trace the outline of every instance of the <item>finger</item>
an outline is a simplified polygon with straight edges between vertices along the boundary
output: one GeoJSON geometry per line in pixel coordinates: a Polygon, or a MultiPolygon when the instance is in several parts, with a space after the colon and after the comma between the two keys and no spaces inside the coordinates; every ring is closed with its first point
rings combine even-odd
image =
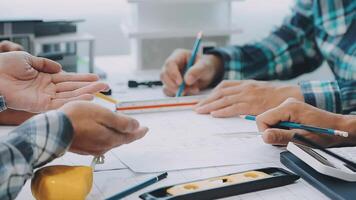
{"type": "Polygon", "coordinates": [[[166,65],[167,67],[167,63],[171,62],[176,64],[178,66],[178,70],[181,72],[183,72],[188,62],[191,57],[191,51],[183,49],[177,49],[170,55],[166,61],[166,65]]]}
{"type": "Polygon", "coordinates": [[[237,99],[239,95],[242,90],[241,87],[237,86],[235,87],[231,86],[231,87],[222,88],[222,87],[219,89],[214,89],[210,95],[205,99],[199,102],[196,107],[201,107],[205,105],[213,102],[225,96],[232,96],[232,95],[236,96],[237,99]]]}
{"type": "Polygon", "coordinates": [[[108,86],[107,84],[99,82],[94,82],[88,85],[72,91],[58,92],[55,97],[57,99],[62,99],[75,97],[86,94],[94,94],[101,91],[105,90],[108,86]]]}
{"type": "Polygon", "coordinates": [[[172,90],[172,89],[165,86],[163,87],[163,91],[167,96],[174,97],[176,94],[176,90],[172,90]]]}
{"type": "Polygon", "coordinates": [[[100,110],[98,109],[99,112],[97,113],[98,117],[98,121],[104,126],[111,129],[111,130],[115,131],[116,134],[121,134],[128,133],[136,131],[140,126],[139,122],[135,119],[127,116],[116,113],[106,109],[105,110],[101,109],[100,110]]]}
{"type": "Polygon", "coordinates": [[[213,93],[207,97],[207,98],[200,101],[195,107],[195,111],[198,113],[206,113],[206,110],[211,109],[211,104],[215,102],[216,105],[216,101],[223,98],[223,97],[220,92],[215,92],[217,93],[213,93]]]}
{"type": "Polygon", "coordinates": [[[17,51],[23,51],[23,47],[20,45],[19,44],[8,41],[4,41],[0,42],[0,49],[2,52],[17,51]]]}
{"type": "Polygon", "coordinates": [[[193,65],[186,73],[184,77],[184,79],[187,85],[192,85],[199,81],[200,77],[204,76],[205,73],[212,73],[206,70],[205,71],[206,66],[205,62],[199,61],[193,65]]]}
{"type": "Polygon", "coordinates": [[[61,99],[53,99],[50,104],[49,109],[50,110],[56,109],[61,107],[65,104],[69,102],[76,101],[84,100],[85,101],[89,101],[94,99],[94,95],[90,94],[85,94],[76,97],[61,99]]]}
{"type": "Polygon", "coordinates": [[[215,91],[217,92],[212,92],[207,98],[200,101],[196,106],[196,110],[206,105],[218,100],[219,99],[223,97],[223,93],[220,91],[215,91]]]}
{"type": "Polygon", "coordinates": [[[117,132],[126,133],[130,132],[135,131],[139,128],[140,124],[139,123],[136,119],[123,115],[117,113],[113,113],[114,115],[114,117],[111,124],[105,124],[109,127],[113,129],[117,132]]]}
{"type": "Polygon", "coordinates": [[[293,137],[295,132],[294,130],[290,130],[274,129],[266,129],[263,133],[262,137],[265,143],[275,145],[285,145],[292,140],[293,137]]]}
{"type": "Polygon", "coordinates": [[[10,48],[10,51],[24,51],[24,49],[21,45],[17,44],[16,44],[10,48]]]}
{"type": "Polygon", "coordinates": [[[60,72],[62,68],[60,64],[54,61],[50,60],[46,58],[37,57],[30,55],[29,58],[30,65],[35,69],[39,71],[39,72],[50,73],[58,73],[60,72]]]}
{"type": "Polygon", "coordinates": [[[52,81],[55,83],[66,82],[70,81],[79,82],[89,82],[98,81],[99,79],[99,77],[95,74],[85,74],[67,73],[58,73],[52,75],[52,81]]]}
{"type": "Polygon", "coordinates": [[[236,116],[240,114],[241,110],[239,110],[239,108],[238,104],[234,104],[230,106],[227,106],[227,107],[211,112],[211,114],[212,116],[218,118],[226,118],[236,116]]]}
{"type": "Polygon", "coordinates": [[[90,106],[92,107],[91,108],[96,111],[95,116],[98,122],[103,126],[109,128],[114,131],[117,132],[123,133],[130,132],[134,131],[139,128],[139,122],[136,120],[132,118],[112,111],[99,105],[94,104],[90,106]]]}
{"type": "Polygon", "coordinates": [[[286,106],[282,104],[265,112],[261,114],[256,117],[256,122],[259,130],[262,131],[277,124],[282,121],[290,121],[290,117],[291,117],[290,113],[294,111],[290,110],[289,111],[288,105],[286,108],[286,106]]]}
{"type": "Polygon", "coordinates": [[[211,103],[203,104],[203,105],[196,108],[195,110],[197,113],[204,114],[210,113],[213,111],[214,111],[230,106],[235,103],[238,103],[238,99],[236,99],[236,96],[232,95],[230,96],[225,96],[221,98],[217,99],[217,96],[211,98],[215,98],[214,99],[211,103]]]}
{"type": "Polygon", "coordinates": [[[182,75],[181,75],[185,68],[187,63],[187,59],[189,58],[191,54],[190,51],[181,49],[177,49],[169,56],[165,63],[163,73],[167,74],[177,85],[181,84],[183,82],[183,78],[182,75]]]}
{"type": "Polygon", "coordinates": [[[170,88],[170,90],[175,91],[179,90],[178,89],[178,84],[166,74],[162,73],[161,75],[161,79],[165,87],[166,87],[170,88]]]}
{"type": "Polygon", "coordinates": [[[136,130],[132,132],[120,135],[124,137],[122,139],[118,137],[117,138],[116,144],[115,147],[120,145],[123,144],[128,144],[143,137],[148,132],[148,128],[146,127],[141,127],[136,130]]]}
{"type": "Polygon", "coordinates": [[[56,85],[56,90],[57,94],[59,92],[72,91],[89,85],[93,83],[91,82],[62,82],[57,84],[56,85]]]}
{"type": "Polygon", "coordinates": [[[5,47],[4,52],[15,51],[23,51],[24,50],[22,46],[17,44],[12,44],[14,45],[6,46],[5,47]]]}
{"type": "Polygon", "coordinates": [[[91,138],[89,135],[87,138],[87,142],[79,141],[83,144],[78,144],[77,147],[78,149],[82,149],[86,152],[93,155],[102,155],[115,146],[119,144],[116,144],[121,141],[120,145],[121,144],[123,144],[124,137],[122,135],[118,135],[115,131],[100,124],[95,124],[89,132],[91,132],[91,138]]]}
{"type": "Polygon", "coordinates": [[[250,105],[247,103],[236,103],[234,104],[226,107],[215,111],[212,111],[211,114],[214,117],[219,118],[223,118],[232,117],[240,115],[245,115],[252,114],[253,112],[251,109],[250,105]]]}
{"type": "Polygon", "coordinates": [[[184,95],[196,95],[200,93],[200,90],[197,84],[196,85],[188,87],[186,87],[184,91],[184,95]]]}
{"type": "Polygon", "coordinates": [[[183,79],[181,73],[179,69],[179,67],[176,62],[172,61],[168,61],[165,68],[164,73],[166,75],[173,81],[176,86],[180,85],[183,81],[183,79]]]}

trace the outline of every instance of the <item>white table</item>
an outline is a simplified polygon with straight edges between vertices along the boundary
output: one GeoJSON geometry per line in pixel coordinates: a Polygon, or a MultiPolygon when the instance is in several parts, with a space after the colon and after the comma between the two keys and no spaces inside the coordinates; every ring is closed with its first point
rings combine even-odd
{"type": "MultiPolygon", "coordinates": [[[[114,97],[120,99],[129,99],[135,97],[143,98],[141,96],[152,96],[163,95],[159,88],[148,91],[145,89],[136,89],[128,93],[125,85],[128,78],[135,78],[136,80],[145,79],[157,79],[159,75],[157,70],[141,72],[133,72],[131,58],[128,56],[108,56],[106,57],[100,57],[96,59],[96,65],[108,73],[108,81],[113,89],[114,97]]],[[[88,199],[102,199],[111,195],[117,193],[142,181],[154,176],[156,174],[140,174],[132,172],[129,168],[119,170],[98,172],[94,172],[94,186],[88,199]]],[[[273,166],[286,168],[278,161],[272,161],[271,163],[218,167],[189,170],[182,170],[170,172],[168,178],[129,196],[124,199],[138,199],[139,194],[155,189],[159,187],[202,178],[216,176],[239,171],[273,166]]],[[[297,183],[283,187],[227,198],[228,199],[293,199],[297,200],[304,199],[314,200],[321,199],[326,199],[328,198],[312,187],[303,180],[299,180],[297,183]]],[[[17,199],[33,199],[30,190],[30,181],[27,182],[17,199]]],[[[0,135],[6,134],[12,127],[0,127],[0,135]]],[[[107,107],[113,106],[108,104],[107,107]]]]}

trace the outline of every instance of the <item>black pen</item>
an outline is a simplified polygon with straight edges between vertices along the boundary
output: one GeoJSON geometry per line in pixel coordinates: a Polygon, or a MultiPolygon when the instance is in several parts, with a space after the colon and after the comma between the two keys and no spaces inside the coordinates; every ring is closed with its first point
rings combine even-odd
{"type": "Polygon", "coordinates": [[[161,174],[156,177],[150,179],[142,183],[130,188],[119,193],[113,196],[106,199],[107,200],[116,200],[121,199],[133,193],[138,191],[155,183],[161,180],[166,178],[168,175],[168,173],[166,172],[162,174],[161,174]]]}

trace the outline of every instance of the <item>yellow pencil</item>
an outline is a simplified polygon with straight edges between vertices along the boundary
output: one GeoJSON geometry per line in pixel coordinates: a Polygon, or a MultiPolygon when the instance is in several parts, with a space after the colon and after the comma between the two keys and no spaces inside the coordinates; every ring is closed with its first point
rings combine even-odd
{"type": "Polygon", "coordinates": [[[111,97],[105,95],[101,93],[96,93],[95,96],[99,98],[107,101],[111,103],[117,104],[119,102],[117,100],[111,97]]]}

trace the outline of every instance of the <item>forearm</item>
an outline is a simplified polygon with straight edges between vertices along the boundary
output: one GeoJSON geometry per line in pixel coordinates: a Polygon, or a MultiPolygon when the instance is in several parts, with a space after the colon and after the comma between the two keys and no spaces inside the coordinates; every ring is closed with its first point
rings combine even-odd
{"type": "Polygon", "coordinates": [[[41,166],[62,155],[69,148],[73,135],[73,128],[68,118],[62,113],[53,111],[45,114],[40,114],[24,123],[9,134],[0,144],[0,170],[2,173],[0,176],[0,199],[14,199],[27,179],[31,177],[34,169],[41,166]]]}

